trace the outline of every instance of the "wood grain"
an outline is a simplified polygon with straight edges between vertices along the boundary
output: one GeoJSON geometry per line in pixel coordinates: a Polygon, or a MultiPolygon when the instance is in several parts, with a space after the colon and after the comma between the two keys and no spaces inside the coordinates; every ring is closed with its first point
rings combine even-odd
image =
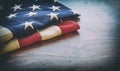
{"type": "Polygon", "coordinates": [[[119,57],[120,51],[120,27],[120,1],[118,0],[60,0],[60,2],[67,6],[76,10],[81,13],[80,21],[78,22],[81,26],[81,29],[76,32],[70,33],[69,34],[54,38],[54,39],[41,42],[29,46],[8,54],[2,57],[1,55],[1,59],[0,70],[5,71],[53,71],[79,71],[119,71],[120,63],[120,55],[119,57]]]}

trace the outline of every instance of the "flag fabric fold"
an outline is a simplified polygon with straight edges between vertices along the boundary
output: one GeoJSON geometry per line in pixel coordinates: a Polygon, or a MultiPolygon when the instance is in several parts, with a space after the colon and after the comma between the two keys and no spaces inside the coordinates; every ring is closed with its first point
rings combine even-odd
{"type": "Polygon", "coordinates": [[[72,32],[78,30],[80,28],[79,23],[78,25],[75,21],[67,20],[69,21],[65,21],[56,25],[49,26],[49,27],[42,30],[38,31],[33,34],[30,35],[26,37],[20,38],[15,38],[9,41],[3,45],[2,44],[2,48],[0,50],[0,54],[1,54],[13,51],[20,48],[33,44],[33,43],[41,41],[50,39],[58,36],[72,32]]]}
{"type": "Polygon", "coordinates": [[[20,38],[28,36],[38,31],[39,30],[41,30],[48,27],[48,26],[56,24],[62,22],[63,20],[67,20],[71,19],[76,18],[80,15],[79,14],[73,10],[65,6],[58,2],[54,2],[53,0],[0,0],[0,42],[4,42],[9,40],[14,37],[15,38],[20,38]]]}

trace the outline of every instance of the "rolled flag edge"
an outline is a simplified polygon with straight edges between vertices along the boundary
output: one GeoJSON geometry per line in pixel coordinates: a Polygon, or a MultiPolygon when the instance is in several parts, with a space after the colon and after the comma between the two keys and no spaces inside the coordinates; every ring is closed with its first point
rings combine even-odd
{"type": "Polygon", "coordinates": [[[2,49],[0,50],[0,54],[9,53],[7,52],[13,51],[20,48],[19,41],[16,39],[12,39],[10,42],[6,43],[2,49]]]}
{"type": "Polygon", "coordinates": [[[27,37],[22,38],[18,39],[14,39],[6,43],[5,46],[4,45],[1,53],[0,51],[0,55],[2,53],[6,53],[20,48],[23,47],[27,46],[28,45],[32,44],[36,42],[50,39],[54,37],[56,37],[63,34],[69,33],[76,30],[80,28],[80,27],[76,22],[72,21],[65,21],[61,23],[60,24],[51,26],[43,30],[37,32],[27,37]]]}
{"type": "Polygon", "coordinates": [[[5,42],[13,38],[13,33],[8,29],[2,26],[0,26],[0,43],[5,42]]]}

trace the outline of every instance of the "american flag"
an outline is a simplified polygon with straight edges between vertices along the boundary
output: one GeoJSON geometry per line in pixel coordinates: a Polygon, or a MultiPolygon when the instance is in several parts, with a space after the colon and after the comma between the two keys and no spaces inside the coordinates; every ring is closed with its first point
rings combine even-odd
{"type": "Polygon", "coordinates": [[[38,30],[40,30],[54,24],[56,24],[64,20],[66,20],[76,18],[80,15],[79,14],[73,10],[63,5],[58,2],[51,0],[0,0],[0,27],[6,27],[8,29],[13,33],[14,37],[18,38],[27,36],[31,34],[32,34],[38,30]]]}
{"type": "Polygon", "coordinates": [[[65,21],[56,25],[53,25],[46,28],[35,33],[33,33],[33,34],[26,37],[20,38],[14,38],[7,42],[1,45],[0,51],[0,55],[1,54],[7,53],[13,51],[17,49],[19,49],[26,46],[30,45],[37,42],[46,40],[51,39],[55,37],[69,33],[77,30],[80,29],[79,23],[78,25],[75,21],[70,20],[66,20],[68,21],[65,21]]]}

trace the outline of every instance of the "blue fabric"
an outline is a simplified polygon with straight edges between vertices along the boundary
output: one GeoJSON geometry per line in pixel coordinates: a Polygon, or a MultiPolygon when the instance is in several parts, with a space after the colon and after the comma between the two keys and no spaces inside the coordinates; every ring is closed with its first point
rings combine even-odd
{"type": "Polygon", "coordinates": [[[38,30],[45,28],[53,24],[57,24],[58,23],[62,20],[72,19],[77,17],[80,15],[76,14],[73,14],[73,12],[69,10],[71,10],[71,9],[57,2],[55,2],[52,0],[0,0],[0,5],[2,8],[0,10],[0,25],[6,27],[12,31],[15,37],[19,38],[20,37],[24,37],[29,35],[37,31],[38,30]],[[55,17],[51,19],[50,19],[51,17],[46,14],[51,14],[49,13],[55,13],[59,15],[57,15],[58,17],[58,21],[55,17]],[[53,11],[52,9],[49,8],[53,6],[54,4],[54,6],[58,6],[60,7],[59,9],[61,10],[57,10],[53,11]],[[12,8],[16,5],[14,4],[18,5],[22,5],[21,6],[22,9],[20,9],[15,10],[12,8]],[[26,30],[25,28],[25,24],[26,20],[28,22],[33,22],[31,27],[30,25],[26,27],[26,30]],[[29,8],[33,6],[33,4],[37,6],[41,5],[40,6],[40,9],[36,9],[34,10],[31,8],[29,8]],[[37,15],[31,15],[33,16],[26,15],[31,12],[37,12],[37,15]],[[9,14],[16,14],[16,16],[11,18],[9,18],[7,17],[11,15],[9,14]],[[32,28],[33,26],[34,28],[34,29],[32,28]]]}

